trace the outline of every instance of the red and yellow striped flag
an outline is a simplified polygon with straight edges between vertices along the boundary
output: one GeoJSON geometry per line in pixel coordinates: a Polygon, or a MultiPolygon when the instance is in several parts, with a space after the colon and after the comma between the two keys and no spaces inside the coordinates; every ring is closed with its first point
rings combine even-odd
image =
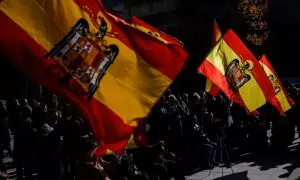
{"type": "MultiPolygon", "coordinates": [[[[214,96],[217,96],[220,90],[220,88],[214,84],[213,83],[210,79],[208,79],[206,80],[206,84],[205,91],[214,96]]],[[[215,46],[217,42],[221,39],[222,35],[222,34],[218,25],[217,21],[215,20],[214,19],[213,34],[212,45],[215,46]]]]}
{"type": "Polygon", "coordinates": [[[187,53],[183,49],[166,44],[149,35],[142,32],[105,11],[100,1],[94,0],[69,0],[65,1],[57,0],[44,1],[38,0],[1,0],[0,5],[0,21],[3,26],[0,36],[0,42],[1,54],[15,64],[26,74],[34,80],[54,92],[65,97],[80,110],[89,121],[97,139],[104,148],[120,153],[127,144],[129,138],[138,124],[139,119],[147,116],[153,105],[169,86],[181,70],[187,57],[187,53]]]}
{"type": "Polygon", "coordinates": [[[292,108],[292,107],[295,103],[287,94],[285,89],[280,80],[277,74],[273,68],[271,64],[268,60],[266,56],[267,55],[263,55],[261,59],[260,58],[260,63],[268,77],[276,94],[277,95],[270,99],[269,100],[269,101],[272,105],[278,109],[278,110],[282,115],[287,111],[292,108]]]}
{"type": "Polygon", "coordinates": [[[204,75],[216,85],[231,99],[236,103],[244,106],[251,112],[255,111],[258,108],[265,104],[268,99],[272,98],[275,94],[271,84],[260,64],[235,33],[230,29],[219,41],[206,58],[199,68],[198,71],[204,75]]]}

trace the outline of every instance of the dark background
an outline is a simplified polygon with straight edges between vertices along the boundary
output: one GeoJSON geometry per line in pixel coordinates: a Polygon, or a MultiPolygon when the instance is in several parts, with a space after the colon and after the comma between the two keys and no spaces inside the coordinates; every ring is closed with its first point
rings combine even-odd
{"type": "MultiPolygon", "coordinates": [[[[257,47],[252,46],[244,39],[242,39],[250,49],[257,57],[263,53],[267,54],[277,73],[282,77],[300,77],[299,67],[300,66],[298,52],[300,36],[299,34],[300,26],[300,0],[269,0],[269,11],[267,19],[270,31],[269,38],[263,46],[257,47]]],[[[179,9],[179,16],[181,19],[181,32],[180,36],[184,40],[186,47],[190,52],[192,56],[188,72],[201,62],[210,49],[211,36],[208,36],[212,33],[213,19],[216,17],[223,33],[225,32],[227,28],[231,28],[242,36],[244,30],[238,17],[236,11],[236,1],[225,0],[198,1],[196,0],[189,0],[180,2],[179,9]]]]}
{"type": "MultiPolygon", "coordinates": [[[[299,68],[300,62],[298,54],[299,50],[300,34],[300,0],[268,0],[268,6],[269,10],[266,18],[270,32],[268,40],[262,46],[254,47],[243,38],[245,28],[237,13],[237,5],[238,0],[181,0],[178,4],[177,11],[172,13],[149,16],[144,18],[145,21],[157,27],[160,27],[162,17],[169,16],[175,16],[179,21],[179,28],[168,29],[167,32],[172,35],[183,41],[190,54],[189,60],[186,66],[174,85],[178,90],[192,91],[202,89],[205,83],[205,78],[198,75],[196,70],[203,60],[211,48],[213,21],[216,18],[223,33],[229,28],[233,29],[242,39],[247,46],[257,57],[266,54],[280,77],[300,77],[300,73],[299,68]]],[[[147,2],[159,1],[161,0],[144,0],[147,2]]],[[[129,0],[138,3],[143,3],[140,1],[129,0]]]]}
{"type": "MultiPolygon", "coordinates": [[[[236,13],[237,0],[181,0],[178,4],[176,11],[166,14],[161,13],[143,18],[148,23],[159,28],[162,22],[160,17],[162,17],[179,22],[178,28],[168,28],[167,32],[184,42],[186,48],[190,54],[189,61],[172,87],[179,91],[193,91],[203,89],[205,83],[205,78],[197,74],[197,68],[211,48],[212,30],[214,17],[217,19],[223,33],[229,28],[233,29],[241,36],[244,30],[240,25],[239,18],[236,13]]],[[[299,55],[300,29],[300,0],[269,0],[269,11],[267,20],[269,25],[270,33],[268,41],[262,47],[252,47],[244,38],[243,40],[254,54],[258,56],[265,52],[268,55],[269,59],[278,73],[282,77],[300,77],[299,67],[300,63],[299,55]]],[[[33,83],[14,67],[10,62],[5,59],[1,59],[0,64],[1,69],[0,74],[1,87],[0,88],[0,98],[21,97],[32,97],[37,98],[41,95],[39,86],[33,83]]],[[[123,1],[119,0],[106,0],[104,2],[109,8],[123,1]]],[[[152,2],[156,0],[130,0],[130,3],[135,3],[152,2]]]]}

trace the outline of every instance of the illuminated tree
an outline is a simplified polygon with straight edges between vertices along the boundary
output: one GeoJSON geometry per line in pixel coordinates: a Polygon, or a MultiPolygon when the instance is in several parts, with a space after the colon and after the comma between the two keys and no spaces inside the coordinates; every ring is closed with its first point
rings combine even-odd
{"type": "Polygon", "coordinates": [[[268,0],[239,0],[238,7],[238,15],[239,13],[240,20],[246,28],[245,29],[245,37],[248,42],[255,46],[262,46],[266,41],[268,38],[269,34],[269,30],[267,20],[266,22],[268,11],[268,0]]]}

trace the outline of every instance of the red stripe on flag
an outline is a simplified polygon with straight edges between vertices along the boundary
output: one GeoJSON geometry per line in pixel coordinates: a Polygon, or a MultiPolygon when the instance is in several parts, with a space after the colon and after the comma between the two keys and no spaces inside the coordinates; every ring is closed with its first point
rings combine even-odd
{"type": "Polygon", "coordinates": [[[269,100],[269,101],[273,106],[277,108],[280,114],[283,115],[284,113],[284,109],[283,111],[282,106],[280,102],[276,96],[274,96],[274,97],[269,100]]]}
{"type": "Polygon", "coordinates": [[[2,52],[5,52],[5,59],[8,59],[16,65],[26,74],[35,81],[48,88],[54,93],[66,97],[71,103],[75,105],[88,120],[99,142],[112,150],[123,149],[127,143],[120,142],[119,140],[128,139],[134,128],[124,123],[121,118],[103,104],[93,99],[89,101],[84,97],[78,97],[63,85],[59,83],[57,79],[53,76],[53,72],[49,75],[49,66],[57,65],[56,60],[41,58],[48,52],[41,46],[7,16],[2,12],[0,10],[0,22],[5,25],[2,29],[0,36],[0,48],[2,52]]]}
{"type": "MultiPolygon", "coordinates": [[[[143,58],[148,63],[174,81],[178,74],[181,70],[188,56],[187,52],[181,47],[177,45],[167,45],[157,40],[158,41],[153,41],[153,37],[149,35],[143,35],[144,33],[139,31],[135,33],[131,33],[132,31],[128,31],[128,33],[131,39],[133,39],[132,43],[134,47],[135,50],[138,51],[143,58]]],[[[135,29],[131,29],[134,31],[138,31],[135,29]]]]}
{"type": "Polygon", "coordinates": [[[212,95],[213,96],[217,96],[219,93],[220,92],[220,88],[214,84],[212,84],[208,93],[212,95]]]}
{"type": "Polygon", "coordinates": [[[148,145],[148,142],[146,128],[147,123],[146,119],[140,119],[139,122],[138,126],[134,133],[135,140],[134,140],[136,145],[139,147],[146,146],[148,145]]]}

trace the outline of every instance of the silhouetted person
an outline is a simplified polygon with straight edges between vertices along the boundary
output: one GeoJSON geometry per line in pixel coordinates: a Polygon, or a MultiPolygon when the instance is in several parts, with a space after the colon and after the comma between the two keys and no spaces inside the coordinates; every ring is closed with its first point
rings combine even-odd
{"type": "Polygon", "coordinates": [[[110,180],[110,179],[104,171],[103,167],[97,159],[95,159],[94,155],[98,145],[95,141],[91,139],[88,139],[83,142],[81,147],[82,147],[81,153],[82,155],[78,163],[77,169],[75,177],[75,180],[110,180]]]}
{"type": "Polygon", "coordinates": [[[67,175],[69,179],[74,179],[75,170],[77,162],[76,163],[78,156],[78,145],[80,141],[80,139],[83,134],[84,126],[83,128],[83,123],[80,117],[75,116],[72,108],[71,105],[67,104],[64,106],[63,113],[62,124],[63,128],[63,132],[64,140],[63,138],[64,152],[64,165],[66,173],[66,177],[67,175]]]}
{"type": "Polygon", "coordinates": [[[200,125],[202,125],[203,115],[204,110],[206,103],[206,99],[203,98],[204,97],[206,98],[206,96],[202,94],[204,96],[202,97],[197,93],[195,93],[197,92],[193,93],[192,100],[191,112],[196,115],[199,121],[200,125]]]}
{"type": "Polygon", "coordinates": [[[184,147],[182,146],[183,144],[183,135],[182,118],[186,115],[179,105],[177,98],[173,95],[170,95],[168,98],[167,114],[166,116],[168,125],[167,130],[168,135],[167,142],[169,150],[173,152],[176,152],[178,156],[182,155],[184,147]]]}
{"type": "Polygon", "coordinates": [[[12,151],[10,143],[11,143],[10,133],[8,117],[9,117],[9,114],[6,107],[6,104],[2,102],[1,104],[0,102],[0,150],[7,150],[12,157],[12,151]]]}
{"type": "Polygon", "coordinates": [[[295,125],[296,125],[299,132],[300,128],[300,123],[299,119],[300,113],[300,92],[294,85],[291,85],[290,89],[289,87],[289,96],[293,99],[295,103],[294,107],[285,114],[287,115],[289,120],[295,125]]]}
{"type": "Polygon", "coordinates": [[[49,107],[49,109],[60,109],[58,108],[59,106],[59,98],[54,94],[53,94],[48,103],[47,103],[49,107]]]}
{"type": "Polygon", "coordinates": [[[11,140],[10,138],[10,134],[8,120],[8,113],[6,107],[6,103],[5,105],[4,101],[0,100],[0,174],[1,172],[3,173],[3,177],[5,176],[4,174],[6,171],[5,167],[2,161],[4,154],[3,150],[7,149],[11,156],[12,155],[12,151],[10,145],[11,140]]]}
{"type": "Polygon", "coordinates": [[[160,143],[152,147],[152,151],[153,155],[152,157],[153,161],[153,168],[154,172],[158,174],[159,178],[160,179],[170,180],[173,176],[175,179],[176,180],[185,180],[184,176],[183,175],[183,169],[180,168],[175,160],[175,155],[172,153],[167,153],[165,147],[164,142],[160,142],[160,143]],[[169,155],[169,158],[167,158],[167,155],[169,155]]]}
{"type": "Polygon", "coordinates": [[[122,156],[121,158],[121,162],[118,169],[111,174],[113,174],[117,175],[112,177],[113,180],[118,179],[122,178],[120,177],[125,177],[131,180],[149,180],[148,174],[139,170],[135,164],[135,162],[132,153],[125,151],[122,156]]]}
{"type": "Polygon", "coordinates": [[[46,120],[47,110],[48,112],[48,106],[46,104],[42,103],[37,107],[35,114],[35,116],[33,120],[34,120],[34,127],[38,129],[40,129],[42,127],[46,120]]]}
{"type": "Polygon", "coordinates": [[[13,99],[11,103],[9,105],[9,110],[8,108],[9,114],[9,124],[12,132],[15,133],[16,133],[16,130],[18,126],[19,128],[20,118],[20,105],[18,99],[13,99]]]}
{"type": "MultiPolygon", "coordinates": [[[[28,100],[24,98],[20,98],[22,99],[19,99],[19,103],[21,108],[23,108],[29,105],[28,102],[28,100]]],[[[22,112],[22,109],[21,110],[22,112]]]]}
{"type": "Polygon", "coordinates": [[[25,175],[26,179],[29,180],[33,179],[32,175],[33,161],[33,140],[34,134],[33,123],[31,117],[32,113],[32,109],[31,107],[27,105],[22,108],[20,120],[20,125],[16,133],[15,138],[15,145],[16,161],[17,175],[17,179],[23,179],[23,168],[24,166],[25,175]]]}
{"type": "Polygon", "coordinates": [[[40,133],[41,139],[40,137],[39,148],[39,169],[40,175],[39,179],[42,180],[61,180],[62,178],[63,173],[62,152],[62,138],[60,129],[56,127],[56,126],[58,122],[59,115],[57,110],[53,109],[49,109],[47,115],[47,119],[45,123],[43,124],[42,129],[40,133]]]}

